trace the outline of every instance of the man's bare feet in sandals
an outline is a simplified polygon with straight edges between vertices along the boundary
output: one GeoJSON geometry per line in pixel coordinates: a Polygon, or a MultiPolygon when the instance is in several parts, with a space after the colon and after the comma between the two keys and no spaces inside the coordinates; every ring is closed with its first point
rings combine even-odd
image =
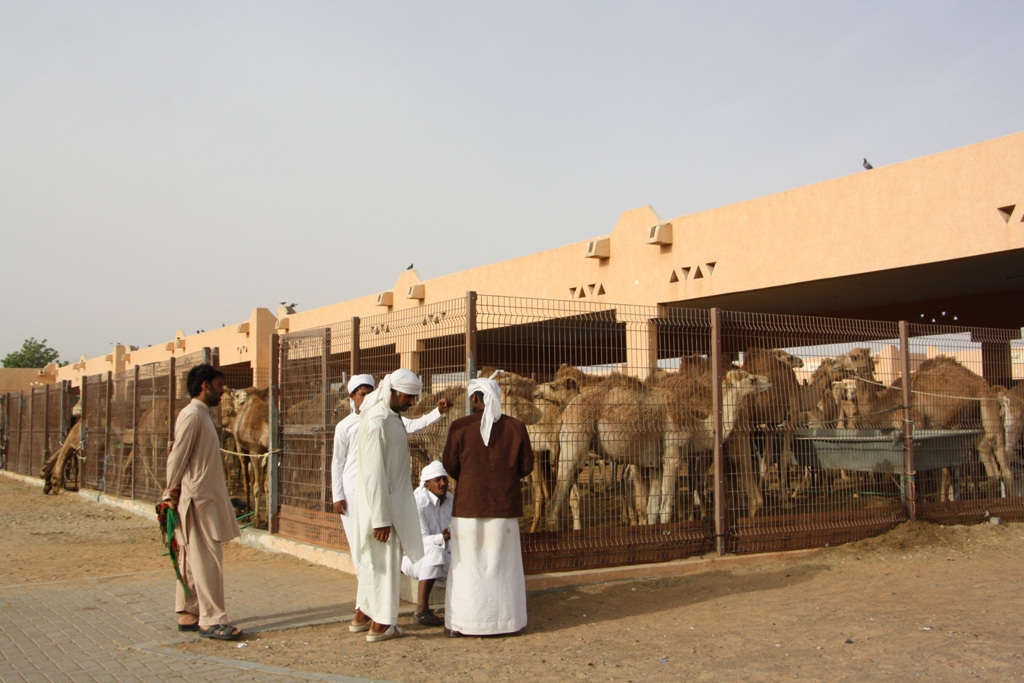
{"type": "Polygon", "coordinates": [[[199,626],[198,623],[199,619],[198,615],[187,613],[178,613],[178,632],[195,632],[199,630],[199,626]]]}
{"type": "Polygon", "coordinates": [[[349,625],[349,632],[361,632],[366,631],[370,628],[372,621],[367,615],[360,610],[357,609],[353,618],[349,625]]]}
{"type": "Polygon", "coordinates": [[[228,624],[209,625],[206,629],[200,627],[198,630],[200,637],[205,638],[227,640],[236,640],[245,634],[241,629],[236,628],[228,624]]]}

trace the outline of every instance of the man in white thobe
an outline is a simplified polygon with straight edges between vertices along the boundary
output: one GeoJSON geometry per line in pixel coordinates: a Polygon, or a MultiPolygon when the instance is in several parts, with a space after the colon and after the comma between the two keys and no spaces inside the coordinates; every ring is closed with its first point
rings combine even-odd
{"type": "Polygon", "coordinates": [[[467,384],[472,414],[451,423],[443,457],[444,469],[457,481],[451,526],[451,565],[446,593],[445,625],[448,636],[513,634],[527,625],[525,582],[520,545],[519,520],[523,513],[521,479],[532,472],[534,456],[524,422],[501,413],[501,387],[492,379],[475,379],[467,384]]]}
{"type": "Polygon", "coordinates": [[[428,626],[443,626],[444,622],[430,609],[429,600],[432,589],[438,581],[443,586],[449,570],[451,556],[448,546],[452,513],[452,497],[448,490],[448,476],[440,461],[433,461],[421,470],[419,487],[414,491],[418,512],[424,550],[424,558],[414,563],[407,557],[403,558],[402,570],[404,574],[418,580],[417,605],[414,617],[419,623],[428,626]]]}
{"type": "MultiPolygon", "coordinates": [[[[349,394],[350,413],[336,425],[333,444],[333,453],[331,466],[333,503],[334,511],[340,515],[358,581],[359,567],[357,559],[352,551],[352,539],[355,533],[353,512],[357,479],[359,417],[363,401],[375,387],[375,380],[371,374],[353,375],[346,386],[349,394]]],[[[451,406],[448,400],[442,398],[431,412],[419,418],[413,419],[401,417],[409,434],[422,431],[445,415],[451,406]]],[[[357,605],[353,619],[349,626],[352,633],[368,630],[370,620],[357,605]]]]}
{"type": "Polygon", "coordinates": [[[403,552],[415,563],[423,557],[423,549],[415,500],[411,487],[410,454],[406,429],[399,414],[414,405],[423,385],[412,371],[401,369],[385,377],[380,386],[363,400],[358,437],[358,465],[354,522],[353,551],[359,565],[357,605],[372,620],[366,636],[367,642],[378,642],[402,636],[404,632],[397,625],[400,597],[401,567],[403,552]]]}

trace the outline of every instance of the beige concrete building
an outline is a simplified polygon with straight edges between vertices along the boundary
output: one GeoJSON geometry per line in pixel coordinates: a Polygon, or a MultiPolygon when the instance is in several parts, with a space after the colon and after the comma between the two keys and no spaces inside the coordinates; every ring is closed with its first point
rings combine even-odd
{"type": "Polygon", "coordinates": [[[81,377],[158,361],[208,347],[219,347],[221,365],[269,366],[271,333],[305,330],[394,311],[414,310],[465,296],[466,291],[521,297],[700,308],[718,307],[740,311],[932,322],[1019,329],[1024,322],[1024,134],[1020,133],[691,215],[663,218],[648,206],[625,211],[609,231],[590,240],[426,280],[414,270],[399,273],[393,289],[303,312],[254,310],[247,321],[197,335],[176,334],[169,342],[141,350],[115,346],[109,354],[60,368],[55,378],[79,382],[81,377]]]}

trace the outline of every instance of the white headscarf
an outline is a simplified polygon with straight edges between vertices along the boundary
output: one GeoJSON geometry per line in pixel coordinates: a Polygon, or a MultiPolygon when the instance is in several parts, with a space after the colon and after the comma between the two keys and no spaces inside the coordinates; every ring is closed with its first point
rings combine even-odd
{"type": "MultiPolygon", "coordinates": [[[[359,386],[367,385],[371,387],[371,389],[375,387],[375,381],[372,375],[368,374],[359,374],[351,377],[347,385],[348,394],[351,395],[359,386]]],[[[355,413],[356,411],[354,400],[349,397],[349,404],[350,412],[355,413]]]]}
{"type": "Polygon", "coordinates": [[[481,422],[481,435],[485,446],[489,446],[489,441],[492,427],[500,418],[502,414],[501,403],[501,390],[494,378],[499,374],[500,370],[492,374],[490,378],[480,378],[472,380],[467,384],[467,392],[470,396],[477,392],[482,392],[485,405],[481,422]]]}
{"type": "Polygon", "coordinates": [[[419,395],[422,390],[422,383],[412,371],[402,368],[384,377],[379,386],[364,399],[360,414],[366,414],[382,403],[389,406],[392,389],[408,395],[419,395]]]}
{"type": "Polygon", "coordinates": [[[422,469],[420,476],[420,485],[422,488],[426,481],[439,477],[449,477],[441,461],[433,461],[422,469]]]}

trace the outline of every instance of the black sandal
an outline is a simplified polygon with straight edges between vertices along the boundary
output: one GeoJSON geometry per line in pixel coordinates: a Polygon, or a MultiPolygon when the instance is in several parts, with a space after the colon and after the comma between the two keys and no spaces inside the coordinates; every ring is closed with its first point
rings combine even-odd
{"type": "Polygon", "coordinates": [[[200,637],[205,638],[227,640],[237,640],[245,633],[240,630],[235,634],[235,627],[229,624],[219,624],[211,626],[206,629],[201,628],[197,628],[200,637]]]}
{"type": "Polygon", "coordinates": [[[422,612],[413,615],[415,620],[419,623],[425,626],[435,627],[444,625],[444,620],[437,616],[432,609],[428,608],[422,612]]]}

